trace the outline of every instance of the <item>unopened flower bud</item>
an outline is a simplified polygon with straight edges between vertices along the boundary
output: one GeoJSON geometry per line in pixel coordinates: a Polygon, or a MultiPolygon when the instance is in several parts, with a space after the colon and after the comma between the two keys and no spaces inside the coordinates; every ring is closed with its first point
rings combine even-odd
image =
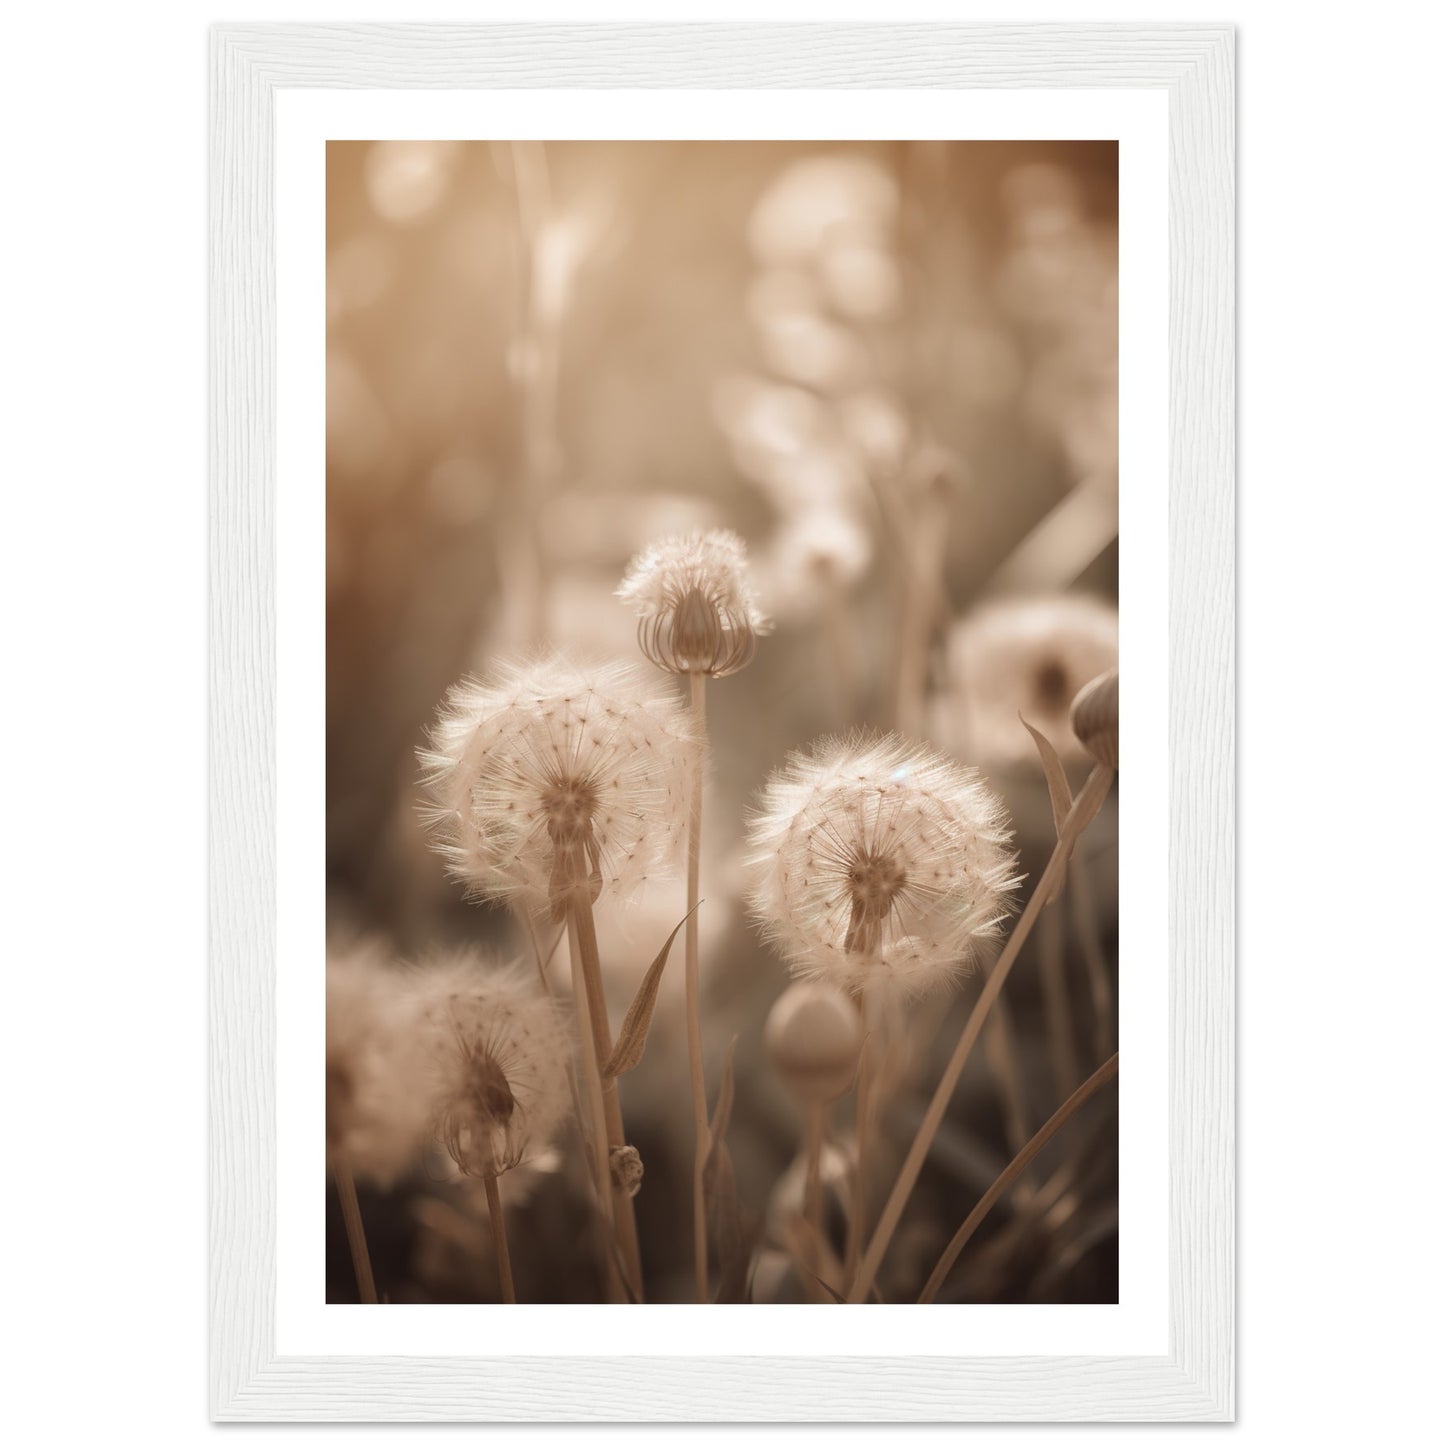
{"type": "Polygon", "coordinates": [[[852,1083],[862,1042],[862,1025],[858,1010],[841,991],[827,984],[809,981],[792,984],[773,1005],[764,1034],[775,1068],[797,1097],[805,1103],[827,1103],[844,1093],[852,1083]]]}
{"type": "Polygon", "coordinates": [[[753,658],[758,638],[771,627],[758,608],[742,540],[731,532],[717,530],[669,538],[653,545],[632,560],[617,594],[637,613],[640,650],[657,666],[669,672],[722,676],[738,671],[753,658]]]}
{"type": "Polygon", "coordinates": [[[639,1193],[644,1173],[644,1167],[638,1150],[632,1145],[611,1146],[609,1158],[611,1175],[614,1187],[620,1190],[629,1198],[634,1197],[639,1193]]]}
{"type": "Polygon", "coordinates": [[[1117,770],[1119,765],[1118,670],[1114,669],[1097,677],[1083,687],[1076,696],[1071,707],[1070,718],[1073,731],[1087,751],[1100,763],[1117,770]]]}

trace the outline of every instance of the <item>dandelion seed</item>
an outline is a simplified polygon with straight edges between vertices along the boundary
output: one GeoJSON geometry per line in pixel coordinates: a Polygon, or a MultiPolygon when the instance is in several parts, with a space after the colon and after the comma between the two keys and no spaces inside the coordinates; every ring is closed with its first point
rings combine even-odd
{"type": "Polygon", "coordinates": [[[668,538],[651,546],[632,560],[617,594],[638,614],[638,640],[643,653],[657,666],[669,672],[724,676],[742,669],[754,656],[758,637],[771,629],[759,609],[749,573],[744,542],[731,531],[715,530],[668,538]]]}
{"type": "Polygon", "coordinates": [[[973,964],[1009,914],[1008,894],[1018,884],[1002,806],[975,774],[928,748],[891,735],[880,739],[824,739],[810,753],[794,753],[771,777],[749,825],[748,881],[751,910],[796,976],[830,982],[847,993],[911,998],[946,986],[973,964]]]}
{"type": "Polygon", "coordinates": [[[493,1179],[543,1155],[570,1105],[565,1071],[570,1047],[567,1025],[554,1002],[537,991],[527,970],[492,966],[478,953],[464,952],[421,969],[413,985],[414,1003],[427,1056],[432,1129],[461,1174],[472,1178],[493,1179]]]}
{"type": "Polygon", "coordinates": [[[573,888],[584,890],[593,902],[603,889],[625,895],[671,865],[687,822],[690,770],[698,744],[690,715],[676,700],[658,691],[647,674],[625,663],[584,667],[555,655],[531,664],[503,667],[493,682],[465,681],[449,693],[428,748],[419,753],[434,806],[428,812],[435,847],[473,894],[563,916],[573,888]]]}

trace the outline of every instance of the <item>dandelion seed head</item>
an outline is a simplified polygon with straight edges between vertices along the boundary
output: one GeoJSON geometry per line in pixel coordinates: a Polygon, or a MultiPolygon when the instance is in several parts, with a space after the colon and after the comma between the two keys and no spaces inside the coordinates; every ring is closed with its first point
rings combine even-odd
{"type": "Polygon", "coordinates": [[[326,1112],[328,1161],[344,1162],[356,1176],[388,1188],[419,1159],[426,1137],[426,1096],[422,1085],[423,1057],[417,1046],[415,1016],[396,970],[387,966],[379,946],[364,944],[328,953],[326,964],[326,1112]]]}
{"type": "Polygon", "coordinates": [[[431,1130],[461,1174],[474,1178],[494,1178],[544,1154],[568,1107],[567,1070],[570,1038],[560,1009],[538,990],[527,969],[495,965],[480,954],[466,950],[435,961],[418,970],[411,988],[430,1073],[431,1130]]]}
{"type": "Polygon", "coordinates": [[[1081,687],[1098,675],[1118,665],[1118,620],[1116,608],[1101,600],[1080,594],[1001,601],[983,606],[957,624],[948,641],[950,687],[936,716],[940,740],[972,757],[991,762],[1031,765],[1036,757],[1033,741],[1019,722],[1020,714],[1041,731],[1065,759],[1080,759],[1084,752],[1069,723],[1069,707],[1081,687]]]}
{"type": "Polygon", "coordinates": [[[689,777],[698,742],[690,712],[639,667],[618,663],[587,666],[553,654],[536,662],[502,666],[489,681],[466,681],[451,690],[421,758],[431,806],[427,814],[435,847],[473,895],[561,914],[573,889],[585,889],[593,901],[604,889],[624,897],[673,864],[687,819],[689,777]]]}
{"type": "Polygon", "coordinates": [[[828,982],[847,993],[912,998],[947,986],[971,966],[1002,927],[1017,880],[1004,809],[978,776],[927,747],[893,736],[822,739],[810,752],[794,752],[771,777],[749,822],[747,872],[750,908],[796,976],[828,982]]]}
{"type": "Polygon", "coordinates": [[[665,671],[723,676],[738,671],[753,658],[758,637],[771,629],[759,608],[748,567],[745,543],[733,532],[719,529],[669,537],[650,546],[631,561],[617,594],[638,615],[638,643],[649,660],[665,671]]]}

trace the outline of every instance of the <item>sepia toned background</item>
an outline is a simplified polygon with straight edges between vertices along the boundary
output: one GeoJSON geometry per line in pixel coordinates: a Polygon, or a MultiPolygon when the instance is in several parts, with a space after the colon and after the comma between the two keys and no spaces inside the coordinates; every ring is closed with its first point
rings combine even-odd
{"type": "MultiPolygon", "coordinates": [[[[925,737],[988,774],[1012,812],[1023,871],[1036,878],[1053,841],[1047,792],[1020,710],[1068,753],[1067,701],[1114,658],[1117,584],[1117,152],[1113,143],[381,143],[327,146],[327,881],[330,939],[414,959],[458,941],[517,948],[505,915],[465,903],[422,834],[415,752],[446,688],[495,659],[547,645],[636,658],[633,618],[613,595],[628,559],[651,539],[697,526],[728,526],[747,539],[764,604],[778,624],[749,668],[708,693],[713,755],[700,913],[709,1081],[735,1034],[738,1096],[730,1138],[754,1254],[754,1298],[791,1297],[772,1221],[797,1181],[798,1118],[763,1049],[762,1025],[787,973],[755,936],[738,902],[737,856],[747,804],[786,752],[828,732],[878,726],[925,737]]],[[[1090,833],[1069,910],[1052,910],[1007,988],[1009,1046],[976,1052],[889,1263],[901,1284],[921,1272],[1027,1136],[1113,1047],[1117,880],[1110,811],[1090,833]],[[1067,983],[1067,1018],[1046,996],[1047,951],[1067,983]]],[[[980,1233],[942,1298],[1020,1302],[1108,1301],[1117,1297],[1117,1155],[1113,1101],[1100,1098],[1046,1154],[980,1233]]],[[[646,1061],[623,1084],[629,1130],[649,1164],[637,1211],[653,1298],[687,1298],[691,1147],[679,970],[670,970],[646,1061]]],[[[439,1168],[364,1201],[371,1249],[398,1302],[486,1299],[489,1263],[484,1210],[439,1168]]],[[[579,1198],[560,1160],[554,1178],[534,1169],[516,1266],[524,1299],[596,1299],[579,1198]]],[[[904,1149],[979,982],[971,979],[948,1007],[919,1013],[901,1045],[889,1115],[895,1146],[904,1149]]],[[[680,883],[624,911],[599,906],[603,956],[617,1017],[684,905],[680,883]]],[[[328,1299],[356,1297],[335,1199],[329,1200],[328,1299]]]]}

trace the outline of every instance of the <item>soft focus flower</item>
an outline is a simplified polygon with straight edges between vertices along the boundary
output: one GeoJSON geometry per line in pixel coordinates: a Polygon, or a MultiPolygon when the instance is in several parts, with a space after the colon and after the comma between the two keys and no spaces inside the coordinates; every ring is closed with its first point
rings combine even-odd
{"type": "Polygon", "coordinates": [[[1007,893],[1017,884],[1003,808],[977,775],[923,746],[892,735],[879,739],[822,739],[810,753],[794,753],[771,777],[749,824],[748,880],[751,909],[796,975],[831,982],[848,993],[876,991],[897,996],[917,995],[948,984],[975,961],[983,945],[996,936],[1008,909],[1007,893]]]}
{"type": "Polygon", "coordinates": [[[562,915],[573,888],[585,888],[593,900],[605,888],[625,894],[672,864],[686,823],[691,769],[697,743],[690,712],[638,667],[617,663],[584,667],[555,654],[533,663],[501,667],[491,682],[468,680],[451,689],[421,760],[434,806],[428,815],[437,849],[473,894],[562,915]]]}
{"type": "Polygon", "coordinates": [[[748,569],[745,545],[737,535],[724,529],[667,538],[647,548],[631,561],[617,594],[638,614],[638,640],[643,652],[655,665],[671,672],[723,676],[738,671],[753,658],[758,637],[771,627],[759,610],[748,569]]]}
{"type": "Polygon", "coordinates": [[[328,954],[326,965],[326,1108],[328,1161],[341,1160],[357,1175],[386,1188],[417,1161],[425,1141],[427,1101],[415,1026],[415,1014],[405,996],[396,970],[386,967],[377,949],[364,946],[328,954]]]}
{"type": "Polygon", "coordinates": [[[839,597],[861,579],[872,561],[873,543],[868,529],[849,511],[836,507],[816,506],[788,518],[778,529],[768,553],[766,575],[767,595],[775,613],[797,616],[813,615],[823,607],[837,605],[839,597]]]}
{"type": "Polygon", "coordinates": [[[569,1033],[558,1007],[538,990],[527,970],[489,966],[479,954],[466,952],[426,967],[412,985],[430,1072],[433,1130],[460,1173],[475,1178],[494,1178],[543,1153],[568,1109],[569,1033]]]}
{"type": "Polygon", "coordinates": [[[1118,664],[1118,616],[1114,606],[1083,594],[1001,601],[983,606],[954,626],[948,641],[949,687],[937,716],[940,741],[979,762],[1031,763],[1036,756],[1033,741],[1019,721],[1020,715],[1046,736],[1064,758],[1084,755],[1069,723],[1069,708],[1077,692],[1090,680],[1118,664]]]}
{"type": "Polygon", "coordinates": [[[812,260],[831,242],[836,244],[840,237],[886,235],[896,220],[899,203],[898,184],[890,173],[869,156],[830,152],[795,160],[775,177],[755,206],[749,224],[749,239],[759,259],[780,265],[812,260]]]}
{"type": "Polygon", "coordinates": [[[454,141],[389,140],[375,142],[366,153],[364,172],[368,196],[377,214],[387,221],[411,226],[425,219],[443,200],[462,156],[461,146],[454,141]]]}

